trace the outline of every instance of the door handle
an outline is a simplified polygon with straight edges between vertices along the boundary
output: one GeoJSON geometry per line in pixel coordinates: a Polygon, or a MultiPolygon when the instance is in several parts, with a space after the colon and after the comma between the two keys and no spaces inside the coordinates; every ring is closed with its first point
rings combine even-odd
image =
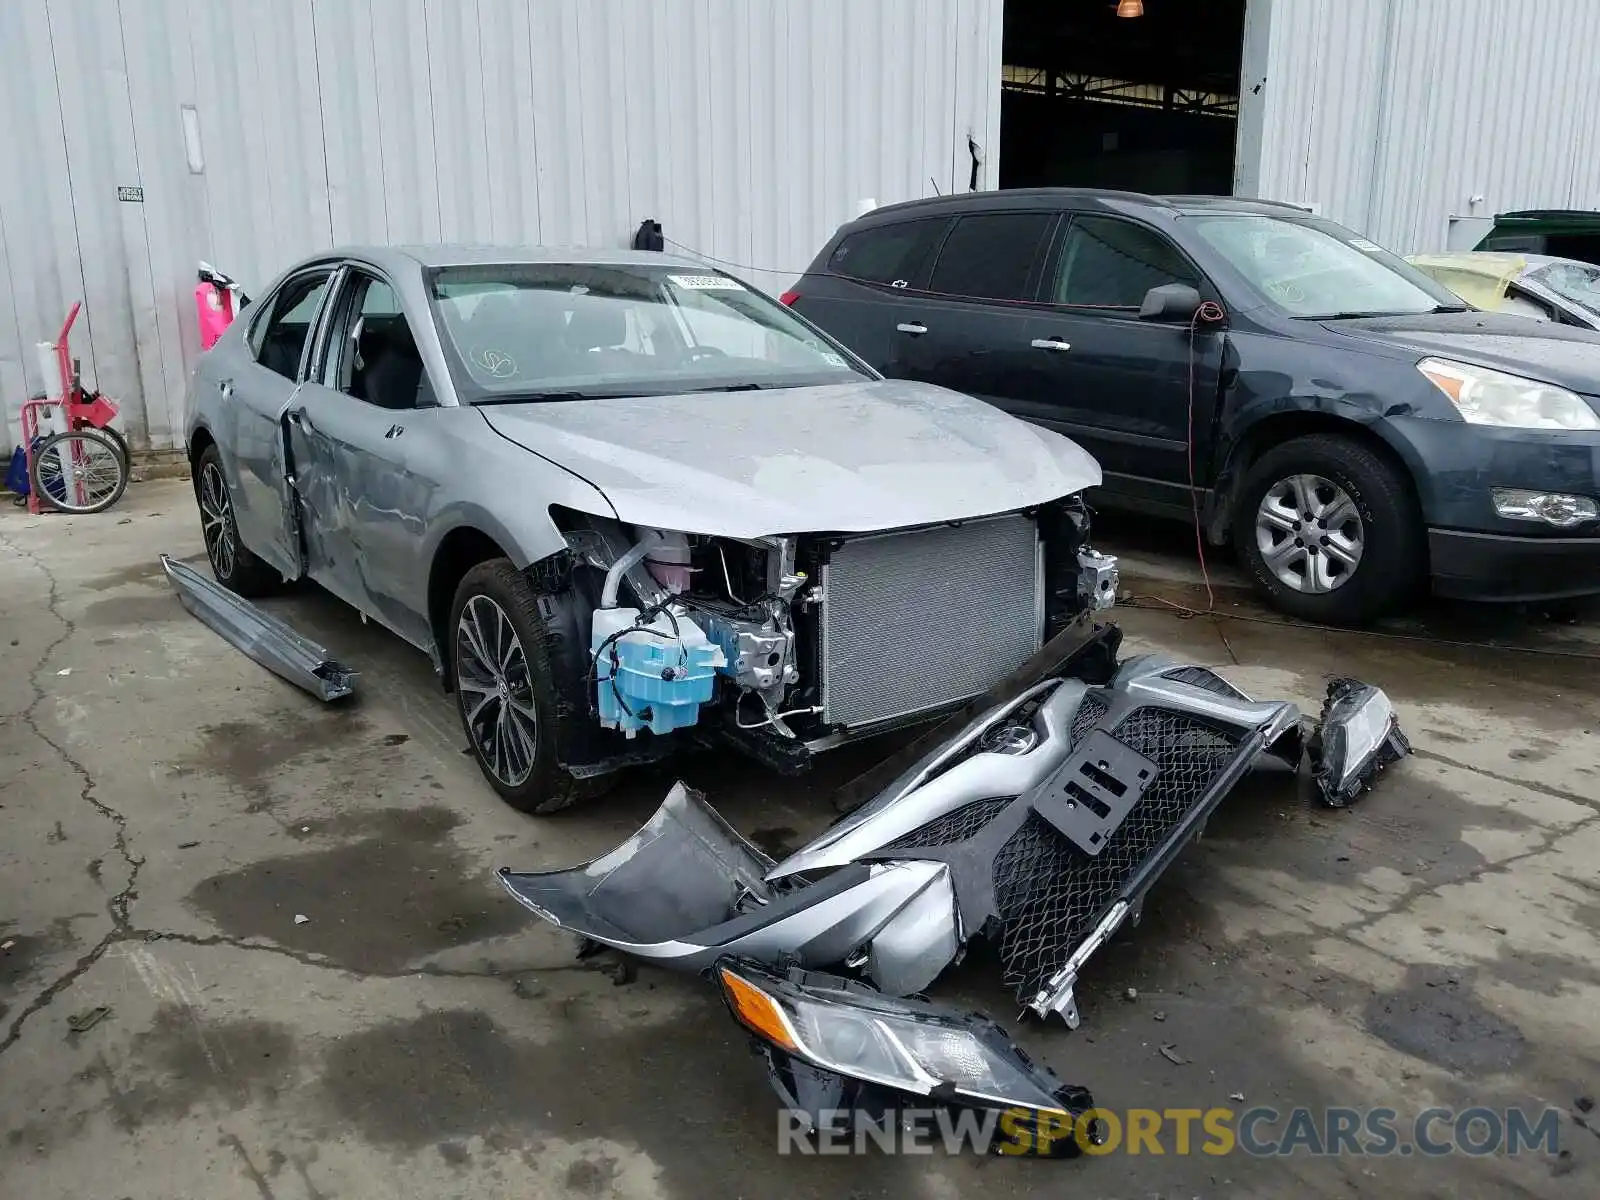
{"type": "Polygon", "coordinates": [[[1036,338],[1031,341],[1032,348],[1061,352],[1069,351],[1072,347],[1066,341],[1056,338],[1036,338]]]}
{"type": "Polygon", "coordinates": [[[392,439],[397,438],[404,433],[404,427],[397,424],[392,424],[384,434],[385,439],[392,439]]]}
{"type": "Polygon", "coordinates": [[[315,431],[307,415],[307,410],[303,407],[288,410],[286,418],[290,424],[297,426],[309,433],[315,431]]]}
{"type": "Polygon", "coordinates": [[[234,388],[232,378],[219,381],[218,387],[221,397],[225,400],[231,399],[234,388]]]}
{"type": "Polygon", "coordinates": [[[928,332],[927,327],[923,324],[919,322],[905,322],[897,324],[896,328],[900,332],[915,336],[920,336],[928,332]]]}

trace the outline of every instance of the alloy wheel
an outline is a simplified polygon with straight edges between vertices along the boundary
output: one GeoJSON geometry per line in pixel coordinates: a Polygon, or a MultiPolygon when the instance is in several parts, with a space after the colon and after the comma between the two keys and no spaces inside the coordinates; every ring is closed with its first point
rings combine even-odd
{"type": "Polygon", "coordinates": [[[1277,481],[1264,494],[1256,515],[1256,544],[1267,570],[1284,586],[1303,594],[1323,594],[1337,590],[1352,578],[1362,558],[1365,543],[1364,528],[1355,501],[1341,486],[1323,477],[1310,474],[1297,474],[1277,481]]]}
{"type": "Polygon", "coordinates": [[[456,685],[460,693],[465,725],[479,755],[496,779],[507,787],[521,786],[533,772],[537,753],[538,725],[525,651],[506,613],[491,597],[479,593],[468,598],[459,617],[456,634],[456,685]]]}
{"type": "Polygon", "coordinates": [[[215,462],[207,462],[202,470],[199,500],[202,518],[203,539],[214,572],[219,580],[225,581],[232,577],[237,557],[237,536],[230,495],[219,467],[215,462]]]}

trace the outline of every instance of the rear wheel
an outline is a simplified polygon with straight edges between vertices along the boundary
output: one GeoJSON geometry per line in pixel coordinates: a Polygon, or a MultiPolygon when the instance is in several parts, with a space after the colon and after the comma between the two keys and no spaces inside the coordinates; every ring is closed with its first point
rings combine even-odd
{"type": "Polygon", "coordinates": [[[1411,593],[1425,568],[1421,518],[1402,472],[1383,456],[1357,440],[1336,434],[1318,434],[1293,439],[1269,450],[1250,469],[1240,489],[1231,524],[1240,561],[1276,607],[1298,617],[1330,623],[1360,623],[1392,609],[1411,593]]]}
{"type": "Polygon", "coordinates": [[[567,701],[557,673],[569,657],[564,636],[541,617],[536,591],[510,561],[499,557],[479,564],[468,571],[458,586],[451,610],[448,645],[460,718],[475,759],[490,785],[513,807],[532,814],[550,814],[606,790],[607,780],[578,780],[560,765],[558,747],[573,741],[571,724],[589,720],[587,709],[567,701]]]}
{"type": "Polygon", "coordinates": [[[244,597],[258,597],[274,590],[281,578],[271,566],[251,552],[239,539],[234,507],[219,453],[214,444],[203,450],[197,465],[194,481],[202,522],[202,533],[208,558],[216,579],[225,587],[244,597]]]}

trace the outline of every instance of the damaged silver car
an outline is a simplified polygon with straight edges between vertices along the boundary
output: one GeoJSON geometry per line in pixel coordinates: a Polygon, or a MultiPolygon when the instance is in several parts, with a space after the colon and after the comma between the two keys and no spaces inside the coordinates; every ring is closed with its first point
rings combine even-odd
{"type": "Polygon", "coordinates": [[[217,580],[244,596],[307,576],[432,656],[486,778],[508,802],[548,813],[596,791],[622,765],[663,755],[681,737],[717,738],[793,771],[830,746],[946,713],[1008,676],[1053,636],[1115,598],[1116,563],[1090,549],[1083,491],[1100,483],[1099,466],[1071,441],[944,388],[884,379],[802,318],[726,274],[656,253],[384,248],[328,252],[289,269],[199,362],[191,384],[189,444],[207,551],[217,580]]]}
{"type": "Polygon", "coordinates": [[[1078,1025],[1074,988],[1085,962],[1139,908],[1150,885],[1194,837],[1241,776],[1267,754],[1298,768],[1302,755],[1300,712],[1287,701],[1253,701],[1208,668],[1145,655],[1116,663],[1117,629],[1092,634],[1066,669],[977,717],[871,800],[779,863],[737,835],[702,798],[678,784],[641,831],[607,855],[577,868],[544,872],[501,872],[505,888],[530,911],[585,938],[663,965],[701,972],[730,957],[778,966],[856,969],[885,994],[921,993],[979,935],[996,940],[1007,983],[1028,1010],[1078,1025]]]}

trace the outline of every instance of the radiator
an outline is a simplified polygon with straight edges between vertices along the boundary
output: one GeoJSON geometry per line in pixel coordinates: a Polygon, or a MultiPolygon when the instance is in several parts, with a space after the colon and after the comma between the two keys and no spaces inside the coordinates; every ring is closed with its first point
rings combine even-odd
{"type": "Polygon", "coordinates": [[[1029,517],[1014,514],[948,526],[855,538],[835,550],[822,568],[821,662],[823,715],[826,722],[857,726],[910,715],[974,697],[1014,671],[1042,645],[1044,606],[1042,561],[1035,523],[1029,517]]]}

